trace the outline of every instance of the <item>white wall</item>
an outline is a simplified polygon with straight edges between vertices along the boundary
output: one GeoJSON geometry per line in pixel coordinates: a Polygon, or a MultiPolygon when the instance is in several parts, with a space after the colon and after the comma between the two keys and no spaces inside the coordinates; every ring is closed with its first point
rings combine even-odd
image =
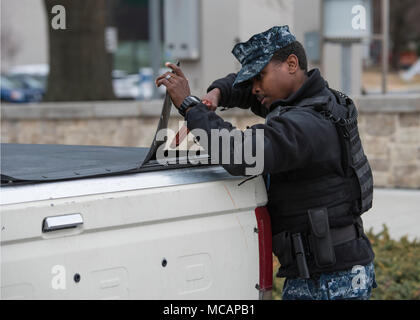
{"type": "Polygon", "coordinates": [[[274,26],[285,25],[289,25],[293,34],[293,28],[294,6],[292,0],[240,0],[239,13],[239,34],[238,34],[240,41],[246,41],[253,35],[266,30],[274,26]]]}
{"type": "MultiPolygon", "coordinates": [[[[304,40],[304,36],[306,32],[320,31],[321,27],[321,0],[294,0],[294,27],[293,32],[297,40],[305,46],[304,40]]],[[[308,60],[308,69],[317,68],[321,66],[312,62],[308,60]]]]}
{"type": "Polygon", "coordinates": [[[339,44],[333,43],[324,43],[323,67],[323,75],[327,81],[330,87],[337,90],[341,90],[342,85],[341,76],[341,48],[339,44]]]}
{"type": "Polygon", "coordinates": [[[320,17],[321,13],[321,0],[293,0],[294,8],[294,33],[296,37],[299,42],[304,43],[304,32],[316,31],[320,30],[321,25],[321,21],[320,17]]]}
{"type": "Polygon", "coordinates": [[[235,43],[235,39],[238,34],[238,15],[236,14],[238,3],[242,0],[201,0],[200,17],[201,26],[200,35],[200,56],[199,60],[193,61],[181,61],[181,67],[190,81],[190,85],[192,93],[199,96],[203,95],[209,84],[214,80],[234,71],[235,60],[230,51],[235,43]]]}
{"type": "Polygon", "coordinates": [[[1,52],[2,70],[5,70],[16,65],[27,64],[43,64],[48,63],[48,43],[47,24],[45,8],[42,0],[1,0],[1,23],[2,43],[1,52]],[[15,55],[12,54],[10,48],[16,48],[15,55]]]}

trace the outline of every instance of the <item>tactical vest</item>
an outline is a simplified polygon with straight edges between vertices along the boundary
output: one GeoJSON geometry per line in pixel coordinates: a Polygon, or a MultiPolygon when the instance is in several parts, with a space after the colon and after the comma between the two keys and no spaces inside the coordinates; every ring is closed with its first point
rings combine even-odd
{"type": "Polygon", "coordinates": [[[273,236],[273,250],[278,257],[281,264],[287,268],[288,264],[298,264],[300,277],[307,278],[312,271],[322,272],[322,268],[334,266],[335,262],[334,246],[358,237],[363,231],[361,224],[360,215],[370,209],[372,205],[373,185],[372,172],[360,140],[357,124],[357,110],[352,100],[340,92],[326,88],[323,95],[302,100],[298,105],[291,107],[280,106],[275,109],[267,116],[266,120],[295,108],[309,108],[331,121],[334,125],[338,134],[341,148],[341,159],[344,175],[339,175],[331,172],[326,169],[313,172],[309,169],[296,170],[283,181],[279,181],[270,186],[269,193],[271,203],[275,205],[275,212],[270,211],[273,236]],[[316,266],[307,270],[305,261],[299,261],[309,253],[304,250],[312,251],[310,255],[315,257],[316,266]],[[354,234],[354,225],[359,226],[358,235],[354,234]]]}

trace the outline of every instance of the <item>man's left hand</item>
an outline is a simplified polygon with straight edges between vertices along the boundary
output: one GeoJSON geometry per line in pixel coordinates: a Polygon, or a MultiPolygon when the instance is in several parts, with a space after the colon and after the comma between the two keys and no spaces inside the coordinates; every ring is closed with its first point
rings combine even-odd
{"type": "Polygon", "coordinates": [[[164,85],[167,89],[172,101],[176,108],[179,108],[185,98],[191,95],[190,90],[189,84],[187,79],[180,68],[174,64],[168,62],[164,65],[173,70],[173,72],[168,72],[156,78],[155,83],[157,87],[164,85]]]}

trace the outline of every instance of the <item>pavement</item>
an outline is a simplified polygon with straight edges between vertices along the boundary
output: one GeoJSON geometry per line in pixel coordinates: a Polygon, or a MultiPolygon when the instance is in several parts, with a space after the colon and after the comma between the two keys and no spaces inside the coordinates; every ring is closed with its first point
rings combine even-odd
{"type": "Polygon", "coordinates": [[[371,209],[362,215],[365,230],[372,228],[374,233],[378,233],[383,230],[383,223],[387,226],[391,238],[398,240],[405,235],[411,241],[416,238],[420,242],[420,190],[402,189],[388,189],[374,188],[373,205],[371,209]]]}

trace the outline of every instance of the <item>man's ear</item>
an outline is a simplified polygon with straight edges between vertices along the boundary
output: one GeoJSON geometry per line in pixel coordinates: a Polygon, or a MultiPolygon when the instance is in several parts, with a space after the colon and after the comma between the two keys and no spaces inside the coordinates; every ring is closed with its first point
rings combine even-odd
{"type": "Polygon", "coordinates": [[[298,57],[294,54],[290,54],[287,59],[286,62],[288,66],[289,73],[292,74],[296,73],[297,72],[299,68],[299,64],[298,57]]]}

